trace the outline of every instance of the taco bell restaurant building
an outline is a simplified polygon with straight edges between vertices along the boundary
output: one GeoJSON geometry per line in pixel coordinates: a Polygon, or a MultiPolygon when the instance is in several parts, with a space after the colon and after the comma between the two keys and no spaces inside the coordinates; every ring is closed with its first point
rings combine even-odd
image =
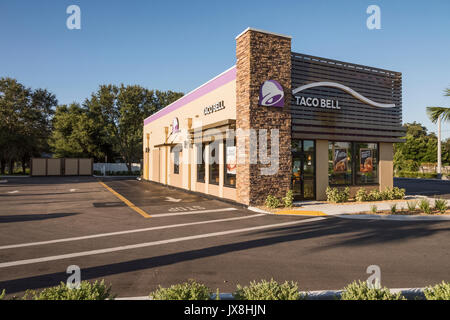
{"type": "Polygon", "coordinates": [[[291,37],[249,28],[236,37],[236,64],[232,67],[144,120],[143,140],[144,162],[143,179],[230,200],[250,206],[262,204],[269,194],[281,199],[288,190],[293,190],[295,200],[327,200],[325,191],[328,186],[343,188],[349,185],[352,195],[361,187],[383,190],[393,186],[393,143],[400,142],[405,133],[402,127],[402,75],[398,72],[298,53],[291,51],[291,37]],[[229,133],[240,131],[249,133],[244,140],[229,133]],[[276,167],[275,173],[263,174],[268,167],[276,167]],[[264,158],[273,156],[275,160],[269,163],[264,158]],[[276,149],[271,144],[275,141],[279,142],[276,149]]]}

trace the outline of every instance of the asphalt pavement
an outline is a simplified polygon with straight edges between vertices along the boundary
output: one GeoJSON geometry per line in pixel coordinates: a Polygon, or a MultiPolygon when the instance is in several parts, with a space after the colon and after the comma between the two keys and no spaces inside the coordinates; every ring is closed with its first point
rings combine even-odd
{"type": "Polygon", "coordinates": [[[71,265],[80,266],[82,280],[105,279],[119,296],[145,296],[160,285],[166,286],[192,279],[205,283],[214,290],[218,287],[221,292],[232,292],[238,284],[248,284],[251,280],[269,279],[298,281],[301,290],[339,289],[356,279],[366,280],[369,276],[366,272],[368,265],[378,265],[381,269],[383,285],[393,288],[421,287],[450,279],[449,271],[450,263],[450,221],[419,222],[352,220],[329,217],[281,216],[256,213],[239,206],[151,183],[129,179],[110,179],[102,181],[91,177],[12,178],[0,185],[0,289],[4,288],[9,296],[21,296],[26,289],[37,289],[55,285],[67,279],[66,268],[71,265]]]}

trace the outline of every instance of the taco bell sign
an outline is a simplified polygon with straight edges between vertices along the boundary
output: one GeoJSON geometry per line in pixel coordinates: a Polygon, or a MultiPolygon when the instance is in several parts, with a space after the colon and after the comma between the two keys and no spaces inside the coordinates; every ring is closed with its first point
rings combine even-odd
{"type": "Polygon", "coordinates": [[[282,87],[277,81],[273,80],[266,80],[262,85],[260,89],[259,96],[259,100],[258,104],[262,106],[284,107],[284,92],[282,87]]]}

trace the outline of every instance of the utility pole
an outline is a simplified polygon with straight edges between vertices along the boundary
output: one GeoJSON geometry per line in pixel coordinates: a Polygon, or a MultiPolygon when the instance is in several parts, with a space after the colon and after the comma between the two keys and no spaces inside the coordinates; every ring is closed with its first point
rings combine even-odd
{"type": "Polygon", "coordinates": [[[438,151],[437,158],[437,178],[440,179],[441,179],[442,168],[441,155],[441,116],[439,116],[438,119],[437,124],[438,122],[438,148],[437,153],[438,151]]]}

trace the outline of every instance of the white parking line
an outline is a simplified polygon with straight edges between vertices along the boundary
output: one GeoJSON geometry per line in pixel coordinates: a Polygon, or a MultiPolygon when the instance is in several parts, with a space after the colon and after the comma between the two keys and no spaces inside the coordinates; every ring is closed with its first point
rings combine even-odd
{"type": "Polygon", "coordinates": [[[17,190],[12,191],[6,192],[9,194],[14,194],[20,192],[17,190]]]}
{"type": "Polygon", "coordinates": [[[208,224],[220,222],[225,222],[239,220],[254,218],[259,217],[265,214],[256,214],[254,215],[239,217],[219,219],[187,223],[161,226],[129,230],[98,234],[78,237],[66,238],[51,240],[37,242],[17,244],[10,245],[0,246],[0,250],[43,245],[65,242],[84,240],[88,239],[104,237],[120,235],[134,233],[150,231],[182,227],[195,225],[208,224]]]}
{"type": "Polygon", "coordinates": [[[315,217],[317,218],[306,219],[268,225],[238,229],[226,231],[203,234],[190,236],[142,243],[138,244],[122,246],[110,248],[87,251],[73,253],[39,258],[30,259],[0,263],[0,268],[5,268],[10,267],[44,262],[60,260],[78,257],[94,255],[141,248],[166,244],[212,237],[216,237],[226,235],[272,228],[281,227],[326,219],[325,217],[315,217]]]}
{"type": "Polygon", "coordinates": [[[234,211],[239,209],[229,207],[231,208],[214,209],[204,210],[191,211],[177,212],[173,213],[173,212],[170,213],[154,214],[151,215],[152,218],[165,217],[171,216],[186,215],[194,214],[207,213],[215,212],[234,211]]]}

